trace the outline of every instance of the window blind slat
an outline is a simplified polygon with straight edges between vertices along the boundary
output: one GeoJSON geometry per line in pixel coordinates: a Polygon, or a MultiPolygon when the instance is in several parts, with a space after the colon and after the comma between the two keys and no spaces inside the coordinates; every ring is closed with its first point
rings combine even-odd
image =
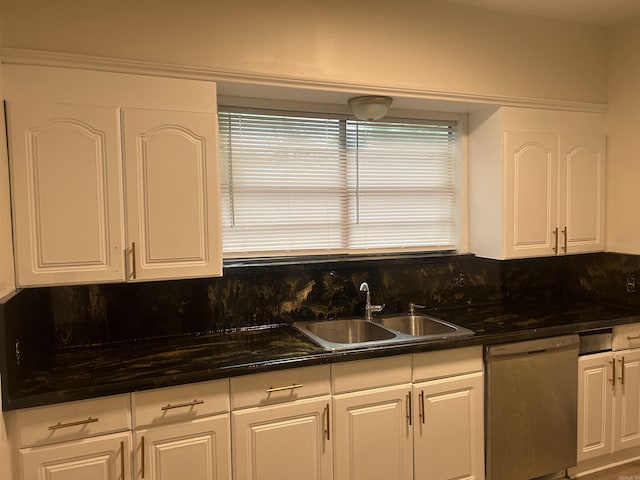
{"type": "Polygon", "coordinates": [[[456,129],[454,123],[442,121],[427,122],[390,120],[386,122],[363,122],[342,118],[325,118],[319,114],[302,115],[229,110],[219,112],[223,221],[223,250],[226,257],[344,252],[452,249],[455,243],[456,185],[456,129]]]}

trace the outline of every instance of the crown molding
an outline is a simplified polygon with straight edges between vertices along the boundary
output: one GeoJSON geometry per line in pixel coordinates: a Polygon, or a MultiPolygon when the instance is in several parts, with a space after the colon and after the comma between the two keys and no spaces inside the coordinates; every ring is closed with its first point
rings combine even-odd
{"type": "Polygon", "coordinates": [[[38,50],[21,49],[0,47],[0,63],[5,64],[60,67],[133,74],[157,76],[274,87],[345,93],[357,95],[381,95],[447,102],[463,103],[475,106],[504,106],[561,110],[597,113],[607,113],[608,104],[523,97],[501,96],[471,93],[397,87],[370,83],[343,82],[281,75],[273,75],[243,71],[234,71],[204,67],[95,56],[38,50]]]}

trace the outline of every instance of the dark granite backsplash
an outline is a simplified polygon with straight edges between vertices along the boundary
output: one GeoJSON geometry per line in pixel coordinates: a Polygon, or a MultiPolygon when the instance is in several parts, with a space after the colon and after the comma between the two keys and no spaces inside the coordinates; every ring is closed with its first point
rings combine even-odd
{"type": "Polygon", "coordinates": [[[626,290],[626,274],[636,274],[640,292],[640,257],[616,254],[590,254],[584,255],[503,261],[483,259],[470,255],[447,255],[435,257],[372,260],[294,265],[235,267],[225,269],[223,278],[216,278],[125,284],[109,284],[28,289],[21,292],[0,310],[0,321],[4,320],[6,336],[17,335],[17,339],[37,332],[43,343],[57,349],[183,334],[199,334],[237,328],[313,319],[362,315],[364,310],[364,295],[357,290],[361,282],[366,281],[370,284],[372,303],[386,303],[385,311],[405,311],[409,302],[435,307],[530,299],[556,304],[594,297],[622,304],[640,305],[640,294],[626,290]]]}

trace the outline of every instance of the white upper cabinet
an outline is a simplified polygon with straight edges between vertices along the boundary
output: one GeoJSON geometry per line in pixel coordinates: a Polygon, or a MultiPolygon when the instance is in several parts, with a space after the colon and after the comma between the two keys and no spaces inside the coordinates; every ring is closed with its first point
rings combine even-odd
{"type": "Polygon", "coordinates": [[[554,253],[555,243],[555,227],[557,223],[557,194],[556,190],[558,165],[557,138],[554,134],[511,132],[505,132],[504,149],[505,153],[506,195],[505,207],[507,220],[505,251],[507,257],[517,257],[530,254],[547,255],[554,253]]]}
{"type": "Polygon", "coordinates": [[[470,120],[469,198],[470,250],[480,256],[502,259],[590,252],[604,250],[605,126],[604,114],[557,112],[504,107],[496,110],[471,113],[470,120]]]}
{"type": "Polygon", "coordinates": [[[215,114],[131,109],[125,109],[123,113],[125,156],[125,172],[128,245],[133,251],[130,279],[147,280],[151,279],[219,275],[219,251],[218,178],[215,163],[208,161],[211,156],[215,157],[217,148],[216,133],[217,118],[215,114]]]}
{"type": "Polygon", "coordinates": [[[561,252],[568,253],[579,253],[604,250],[605,196],[605,166],[606,144],[604,135],[561,135],[559,148],[560,156],[559,180],[562,187],[559,198],[559,225],[563,225],[561,252]]]}
{"type": "Polygon", "coordinates": [[[96,282],[124,280],[121,175],[118,135],[117,109],[110,107],[95,107],[64,105],[9,104],[8,113],[9,123],[11,170],[17,282],[19,286],[81,282],[91,279],[96,282]]]}
{"type": "Polygon", "coordinates": [[[196,277],[220,275],[222,270],[217,142],[216,90],[214,83],[98,72],[76,71],[56,68],[11,66],[5,68],[16,261],[17,282],[19,286],[52,285],[196,277]]]}

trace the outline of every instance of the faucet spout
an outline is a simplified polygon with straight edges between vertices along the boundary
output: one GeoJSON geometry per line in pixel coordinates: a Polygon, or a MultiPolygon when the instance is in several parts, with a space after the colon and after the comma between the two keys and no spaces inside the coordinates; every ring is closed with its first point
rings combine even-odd
{"type": "Polygon", "coordinates": [[[365,314],[365,320],[370,321],[372,320],[372,313],[381,311],[385,305],[371,305],[370,295],[370,291],[369,286],[367,282],[362,282],[360,286],[359,290],[366,293],[365,314]]]}

